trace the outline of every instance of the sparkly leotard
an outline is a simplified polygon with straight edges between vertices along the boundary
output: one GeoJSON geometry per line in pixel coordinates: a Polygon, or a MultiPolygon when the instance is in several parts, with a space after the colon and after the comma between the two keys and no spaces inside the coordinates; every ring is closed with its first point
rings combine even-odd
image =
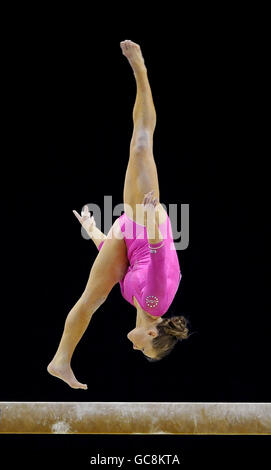
{"type": "MultiPolygon", "coordinates": [[[[161,316],[166,313],[174,298],[178,288],[181,278],[181,274],[179,262],[173,240],[171,223],[168,215],[163,223],[159,224],[159,229],[164,239],[163,243],[149,245],[146,227],[138,224],[132,220],[124,213],[118,219],[121,231],[123,232],[124,238],[127,248],[127,254],[129,262],[129,267],[123,279],[119,282],[122,295],[126,300],[134,306],[133,297],[135,297],[138,303],[144,311],[154,316],[161,316]]],[[[104,242],[103,240],[98,248],[100,250],[104,242]]]]}

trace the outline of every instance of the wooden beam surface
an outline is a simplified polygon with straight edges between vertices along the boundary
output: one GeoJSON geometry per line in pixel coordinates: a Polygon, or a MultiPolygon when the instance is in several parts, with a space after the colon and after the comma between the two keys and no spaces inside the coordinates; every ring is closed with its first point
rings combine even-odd
{"type": "Polygon", "coordinates": [[[271,434],[271,403],[188,403],[178,402],[172,403],[160,402],[0,402],[0,433],[61,434],[250,434],[254,435],[263,434],[271,434]]]}

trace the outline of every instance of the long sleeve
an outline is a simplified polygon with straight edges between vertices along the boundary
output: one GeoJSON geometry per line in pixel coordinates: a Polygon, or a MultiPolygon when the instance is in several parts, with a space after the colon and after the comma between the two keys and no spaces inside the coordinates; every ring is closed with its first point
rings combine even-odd
{"type": "MultiPolygon", "coordinates": [[[[142,305],[145,310],[152,315],[157,316],[162,315],[165,311],[165,306],[167,302],[167,276],[166,253],[166,246],[164,245],[156,250],[150,249],[150,259],[149,263],[147,267],[146,284],[143,290],[142,295],[142,305]]],[[[152,249],[161,244],[152,245],[152,249]]]]}

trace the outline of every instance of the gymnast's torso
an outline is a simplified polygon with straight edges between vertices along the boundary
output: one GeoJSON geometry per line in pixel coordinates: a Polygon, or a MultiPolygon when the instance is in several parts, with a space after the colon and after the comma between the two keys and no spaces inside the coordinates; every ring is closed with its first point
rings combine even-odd
{"type": "MultiPolygon", "coordinates": [[[[149,246],[146,227],[137,223],[128,217],[125,212],[117,219],[127,247],[127,256],[129,263],[128,269],[123,279],[119,282],[122,295],[131,305],[135,306],[133,298],[135,298],[142,309],[153,316],[161,316],[166,313],[176,294],[181,278],[181,272],[178,258],[174,244],[171,223],[167,213],[163,222],[159,224],[159,228],[164,240],[163,246],[157,248],[156,252],[152,252],[149,246]]],[[[98,247],[101,248],[102,244],[98,247]]]]}

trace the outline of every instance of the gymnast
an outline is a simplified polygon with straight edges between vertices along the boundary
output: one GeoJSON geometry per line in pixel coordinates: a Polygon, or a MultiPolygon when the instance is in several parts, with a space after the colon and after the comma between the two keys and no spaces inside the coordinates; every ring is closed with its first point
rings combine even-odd
{"type": "Polygon", "coordinates": [[[106,236],[99,230],[86,205],[80,215],[74,210],[75,215],[95,244],[99,252],[92,266],[87,284],[83,293],[66,318],[64,330],[57,352],[47,368],[50,374],[61,379],[74,389],[87,389],[87,385],[79,382],[71,369],[71,361],[74,350],[85,332],[94,313],[105,301],[114,285],[119,283],[122,295],[137,311],[135,328],[126,335],[132,343],[134,349],[141,351],[150,362],[160,360],[170,352],[178,341],[188,338],[187,320],[182,316],[162,317],[168,310],[176,294],[181,278],[180,266],[173,240],[171,223],[167,212],[159,201],[159,187],[157,170],[153,154],[153,136],[156,123],[156,114],[144,59],[139,45],[129,40],[120,43],[123,55],[128,59],[135,77],[137,90],[133,113],[134,128],[130,145],[130,153],[125,178],[123,195],[124,203],[124,212],[114,223],[106,236]]]}

